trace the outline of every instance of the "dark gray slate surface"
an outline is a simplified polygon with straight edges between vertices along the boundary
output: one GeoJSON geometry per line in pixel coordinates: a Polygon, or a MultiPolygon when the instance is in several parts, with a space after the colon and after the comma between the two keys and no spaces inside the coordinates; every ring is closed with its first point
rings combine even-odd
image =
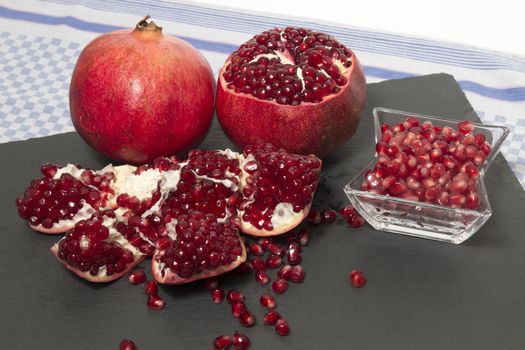
{"type": "MultiPolygon", "coordinates": [[[[47,250],[58,238],[33,233],[17,215],[14,201],[31,179],[37,176],[42,162],[77,163],[90,167],[100,167],[108,161],[90,150],[74,132],[50,137],[0,145],[1,172],[0,269],[0,349],[117,349],[121,338],[135,339],[140,349],[210,349],[214,337],[240,329],[251,338],[255,349],[525,349],[525,229],[525,195],[507,163],[499,156],[485,178],[494,214],[487,224],[473,238],[459,246],[375,231],[369,227],[356,230],[348,229],[342,223],[314,228],[311,242],[302,255],[308,278],[302,286],[292,285],[287,293],[278,297],[278,310],[289,320],[293,334],[284,338],[277,336],[271,328],[260,326],[245,330],[231,317],[228,305],[212,305],[208,292],[198,284],[160,288],[168,306],[161,313],[147,309],[141,286],[131,286],[125,279],[103,286],[86,283],[63,268],[47,250]],[[366,287],[358,290],[349,286],[347,275],[355,267],[364,270],[369,280],[366,287]]],[[[325,162],[322,183],[315,200],[317,206],[338,208],[347,201],[341,188],[373,154],[372,107],[380,106],[434,115],[476,119],[475,113],[450,75],[433,75],[424,77],[370,84],[367,109],[357,134],[346,146],[325,162]]],[[[249,306],[261,321],[263,312],[257,302],[262,289],[250,277],[232,274],[224,279],[224,288],[238,287],[246,293],[249,306]]],[[[230,145],[216,124],[203,146],[223,148],[230,145]]]]}

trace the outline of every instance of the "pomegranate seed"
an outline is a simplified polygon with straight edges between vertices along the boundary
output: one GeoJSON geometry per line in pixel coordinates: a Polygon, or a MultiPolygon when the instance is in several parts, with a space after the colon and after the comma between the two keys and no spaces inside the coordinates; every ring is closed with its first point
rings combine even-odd
{"type": "Polygon", "coordinates": [[[234,302],[232,305],[232,314],[235,318],[239,318],[240,315],[245,311],[246,311],[246,307],[244,303],[245,302],[234,302]]]}
{"type": "Polygon", "coordinates": [[[143,269],[140,270],[137,270],[130,273],[128,278],[130,283],[135,284],[140,284],[146,281],[146,277],[145,273],[143,269]]]}
{"type": "Polygon", "coordinates": [[[153,281],[148,281],[145,286],[145,294],[149,296],[154,296],[158,295],[158,287],[156,281],[152,280],[153,281]]]}
{"type": "Polygon", "coordinates": [[[272,243],[267,246],[267,250],[272,254],[279,256],[283,256],[284,252],[284,249],[278,244],[272,243]]]}
{"type": "Polygon", "coordinates": [[[238,272],[242,274],[245,274],[250,272],[253,270],[253,266],[251,262],[247,261],[246,261],[240,265],[239,266],[236,270],[238,272]]]}
{"type": "Polygon", "coordinates": [[[244,302],[244,295],[239,291],[235,289],[232,289],[228,291],[227,296],[227,301],[230,305],[231,304],[235,302],[244,302]]]}
{"type": "Polygon", "coordinates": [[[221,289],[220,289],[216,288],[218,289],[213,289],[210,291],[213,303],[218,304],[222,303],[222,300],[223,302],[225,296],[225,292],[221,289]]]}
{"type": "Polygon", "coordinates": [[[244,350],[248,349],[251,345],[251,342],[249,338],[245,335],[236,331],[233,336],[232,341],[233,345],[236,350],[244,350]]]}
{"type": "Polygon", "coordinates": [[[254,269],[257,270],[261,270],[265,268],[266,267],[265,262],[261,257],[256,257],[252,259],[251,263],[254,269]]]}
{"type": "Polygon", "coordinates": [[[308,245],[309,241],[309,231],[306,229],[304,229],[300,231],[297,236],[297,240],[300,245],[304,247],[304,246],[308,245]]]}
{"type": "Polygon", "coordinates": [[[278,272],[277,274],[279,278],[289,280],[291,277],[292,266],[290,265],[284,265],[278,272]]]}
{"type": "Polygon", "coordinates": [[[459,122],[458,125],[458,129],[460,133],[464,134],[468,134],[474,129],[474,125],[472,121],[464,120],[466,121],[459,122]]]}
{"type": "MultiPolygon", "coordinates": [[[[365,223],[366,222],[365,219],[358,214],[356,213],[350,220],[349,225],[353,228],[357,228],[362,227],[365,223]]],[[[411,200],[417,200],[417,196],[415,199],[414,198],[410,198],[411,200]]],[[[407,193],[406,191],[405,193],[407,193]]],[[[408,197],[407,199],[409,199],[408,197]]]]}
{"type": "Polygon", "coordinates": [[[275,332],[281,336],[286,336],[290,333],[290,329],[288,324],[287,321],[281,318],[275,323],[275,332]]]}
{"type": "Polygon", "coordinates": [[[136,346],[134,342],[130,340],[126,339],[125,339],[121,341],[119,347],[120,350],[135,350],[136,348],[136,346]]]}
{"type": "Polygon", "coordinates": [[[273,240],[270,238],[261,238],[260,240],[259,238],[259,243],[264,250],[267,250],[269,245],[273,243],[273,240]]]}
{"type": "Polygon", "coordinates": [[[285,293],[288,288],[288,282],[284,279],[280,278],[282,279],[278,279],[272,283],[272,288],[274,292],[278,294],[282,294],[285,293]]]}
{"type": "Polygon", "coordinates": [[[329,209],[322,212],[321,217],[322,215],[322,221],[325,223],[331,224],[331,223],[335,222],[335,221],[337,217],[337,212],[334,210],[329,209]]]}
{"type": "Polygon", "coordinates": [[[356,212],[354,207],[351,205],[347,205],[340,210],[340,214],[345,218],[353,216],[355,213],[356,212]]]}
{"type": "Polygon", "coordinates": [[[232,345],[232,341],[231,337],[226,335],[223,335],[216,338],[213,343],[214,350],[224,350],[229,349],[232,345]]]}
{"type": "Polygon", "coordinates": [[[475,136],[476,145],[481,146],[485,143],[486,139],[485,135],[481,133],[477,133],[475,136]]]}
{"type": "Polygon", "coordinates": [[[282,265],[282,260],[280,256],[272,254],[270,255],[269,255],[265,262],[265,267],[269,269],[273,269],[277,268],[282,265]]]}
{"type": "Polygon", "coordinates": [[[321,213],[318,211],[314,209],[311,209],[308,215],[307,219],[309,223],[316,225],[320,224],[322,220],[321,213]]]}
{"type": "Polygon", "coordinates": [[[270,282],[270,278],[266,272],[265,270],[256,270],[255,274],[255,278],[256,280],[259,284],[264,285],[268,284],[270,282]]]}
{"type": "Polygon", "coordinates": [[[263,318],[263,320],[264,324],[269,325],[275,325],[278,319],[279,320],[281,318],[280,313],[275,310],[271,310],[267,312],[263,318]]]}
{"type": "Polygon", "coordinates": [[[160,297],[156,295],[149,295],[148,298],[148,302],[147,304],[150,309],[155,310],[162,310],[165,306],[165,300],[160,297]]]}
{"type": "Polygon", "coordinates": [[[251,242],[253,243],[250,243],[249,248],[250,254],[257,256],[261,256],[264,254],[264,250],[263,249],[259,244],[255,243],[251,242]]]}
{"type": "Polygon", "coordinates": [[[289,264],[292,265],[296,265],[300,264],[302,259],[300,253],[300,246],[294,243],[291,243],[288,248],[287,251],[287,259],[289,264]]]}
{"type": "Polygon", "coordinates": [[[353,270],[350,275],[350,280],[353,286],[357,288],[361,288],[362,287],[366,284],[367,280],[362,271],[357,270],[353,270]]]}
{"type": "Polygon", "coordinates": [[[239,317],[239,320],[240,324],[246,327],[250,327],[254,325],[256,320],[254,315],[249,311],[245,310],[239,317]]]}
{"type": "Polygon", "coordinates": [[[292,282],[297,283],[301,283],[304,281],[305,277],[305,272],[303,268],[299,265],[298,265],[291,267],[290,276],[289,278],[292,282]]]}
{"type": "Polygon", "coordinates": [[[263,307],[267,309],[274,309],[276,306],[276,302],[274,297],[269,294],[263,294],[260,298],[260,302],[263,307]]]}
{"type": "Polygon", "coordinates": [[[219,286],[219,279],[215,277],[214,277],[204,280],[204,286],[209,290],[217,289],[219,286]]]}

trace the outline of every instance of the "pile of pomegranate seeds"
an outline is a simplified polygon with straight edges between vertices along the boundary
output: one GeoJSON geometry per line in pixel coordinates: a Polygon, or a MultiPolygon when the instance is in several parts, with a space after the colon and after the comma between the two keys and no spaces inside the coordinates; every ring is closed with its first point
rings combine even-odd
{"type": "Polygon", "coordinates": [[[326,34],[302,28],[288,27],[284,29],[274,29],[263,32],[240,46],[230,57],[231,63],[226,68],[223,75],[228,87],[238,93],[246,93],[263,100],[274,100],[280,104],[298,105],[304,102],[320,102],[324,96],[337,93],[347,82],[344,72],[352,65],[352,52],[333,37],[326,34]]]}
{"type": "Polygon", "coordinates": [[[373,193],[397,197],[409,200],[435,204],[456,208],[476,209],[480,202],[477,185],[480,169],[491,152],[491,147],[483,133],[474,133],[474,124],[470,121],[462,121],[457,124],[457,128],[434,126],[429,120],[422,123],[414,117],[409,117],[404,122],[392,126],[385,124],[381,125],[381,138],[376,147],[378,161],[374,168],[367,172],[361,186],[361,190],[368,191],[373,193]]]}

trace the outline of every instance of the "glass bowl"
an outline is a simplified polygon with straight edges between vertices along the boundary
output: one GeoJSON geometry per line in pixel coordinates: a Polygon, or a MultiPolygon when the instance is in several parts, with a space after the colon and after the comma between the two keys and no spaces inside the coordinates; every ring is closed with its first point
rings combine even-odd
{"type": "MultiPolygon", "coordinates": [[[[506,127],[479,124],[475,123],[474,133],[483,133],[493,149],[480,169],[480,174],[478,178],[478,188],[480,203],[476,210],[449,207],[399,198],[360,190],[360,186],[367,171],[373,168],[378,158],[378,154],[343,188],[352,204],[368,223],[378,230],[458,244],[462,243],[476,233],[491,216],[492,212],[483,179],[485,172],[494,159],[509,131],[506,127]]],[[[386,123],[392,125],[402,122],[408,117],[415,117],[421,122],[430,121],[437,126],[449,126],[456,129],[458,121],[383,108],[374,108],[373,112],[376,144],[381,139],[381,124],[386,123]]]]}

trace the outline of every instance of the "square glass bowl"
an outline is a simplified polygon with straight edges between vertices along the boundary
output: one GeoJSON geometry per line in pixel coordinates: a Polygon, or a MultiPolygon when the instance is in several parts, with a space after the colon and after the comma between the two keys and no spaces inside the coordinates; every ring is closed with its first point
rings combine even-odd
{"type": "MultiPolygon", "coordinates": [[[[474,210],[459,208],[452,208],[440,205],[403,199],[386,195],[382,195],[360,190],[360,186],[368,170],[374,168],[378,158],[378,154],[343,188],[352,204],[368,223],[378,230],[458,244],[462,243],[476,233],[491,216],[492,212],[483,179],[485,172],[494,159],[509,131],[506,127],[498,126],[492,126],[475,123],[474,133],[484,133],[487,142],[492,146],[492,151],[480,169],[480,174],[478,178],[478,189],[480,200],[478,208],[474,210]]],[[[381,138],[381,124],[386,123],[392,125],[402,122],[408,117],[415,117],[422,123],[430,120],[434,126],[449,126],[457,129],[457,120],[446,119],[383,108],[374,108],[373,112],[376,144],[381,138]]]]}

